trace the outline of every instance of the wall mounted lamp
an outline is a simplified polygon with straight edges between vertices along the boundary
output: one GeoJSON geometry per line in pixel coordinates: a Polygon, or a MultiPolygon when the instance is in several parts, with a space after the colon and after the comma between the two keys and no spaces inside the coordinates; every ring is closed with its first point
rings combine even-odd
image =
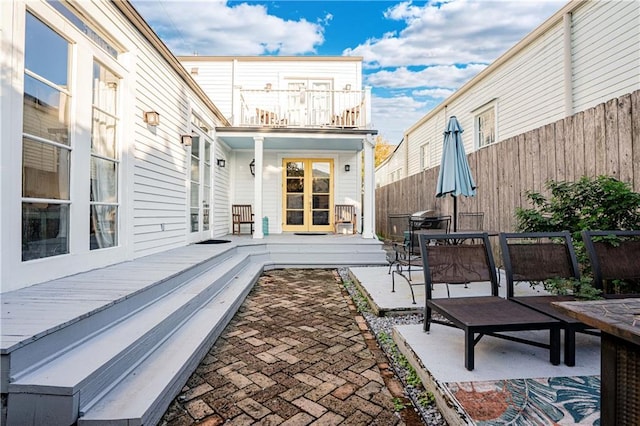
{"type": "Polygon", "coordinates": [[[266,83],[265,88],[264,88],[266,91],[270,91],[272,88],[272,83],[266,83]]]}
{"type": "Polygon", "coordinates": [[[186,134],[185,135],[181,135],[181,142],[184,147],[192,146],[192,135],[186,134]]]}
{"type": "Polygon", "coordinates": [[[344,167],[345,172],[349,172],[350,170],[350,165],[348,164],[347,163],[344,167]]]}
{"type": "Polygon", "coordinates": [[[143,118],[144,122],[148,124],[150,126],[158,126],[159,124],[160,116],[158,112],[154,111],[147,111],[143,113],[143,118]]]}
{"type": "Polygon", "coordinates": [[[216,161],[217,166],[222,167],[220,168],[225,168],[226,162],[224,159],[218,158],[216,161]]]}
{"type": "Polygon", "coordinates": [[[346,91],[350,91],[351,89],[351,84],[347,84],[344,86],[344,90],[346,91]]]}
{"type": "Polygon", "coordinates": [[[251,174],[254,176],[255,176],[255,159],[252,159],[252,160],[249,165],[251,174]]]}

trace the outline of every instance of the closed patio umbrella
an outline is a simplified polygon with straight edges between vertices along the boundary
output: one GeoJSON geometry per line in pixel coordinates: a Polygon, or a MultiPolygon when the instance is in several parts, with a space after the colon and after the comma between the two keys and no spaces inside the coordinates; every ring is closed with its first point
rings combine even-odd
{"type": "Polygon", "coordinates": [[[453,230],[457,232],[457,197],[461,195],[467,196],[475,196],[476,192],[476,186],[470,170],[461,135],[463,130],[455,116],[451,116],[444,133],[443,150],[437,184],[436,197],[442,197],[448,194],[452,196],[454,201],[453,224],[453,230]]]}

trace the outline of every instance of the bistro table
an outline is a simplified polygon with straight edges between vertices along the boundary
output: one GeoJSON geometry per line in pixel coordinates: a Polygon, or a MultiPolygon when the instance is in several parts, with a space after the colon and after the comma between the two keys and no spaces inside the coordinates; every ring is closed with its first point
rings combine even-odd
{"type": "Polygon", "coordinates": [[[555,307],[564,313],[602,331],[601,337],[601,425],[605,426],[632,425],[640,425],[640,298],[625,298],[590,301],[554,302],[555,307]]]}

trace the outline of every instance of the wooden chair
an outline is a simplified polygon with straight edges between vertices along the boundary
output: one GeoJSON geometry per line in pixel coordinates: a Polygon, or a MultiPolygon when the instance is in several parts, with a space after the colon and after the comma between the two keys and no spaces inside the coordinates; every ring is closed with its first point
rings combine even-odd
{"type": "Polygon", "coordinates": [[[254,231],[254,215],[252,212],[252,205],[232,205],[232,230],[233,234],[236,234],[236,228],[239,236],[241,233],[241,225],[246,224],[250,224],[251,235],[254,231]]]}
{"type": "Polygon", "coordinates": [[[465,336],[465,367],[469,370],[474,370],[474,346],[486,335],[544,348],[549,350],[550,362],[555,365],[560,364],[560,331],[561,325],[558,320],[498,295],[498,285],[494,260],[487,233],[476,233],[462,234],[458,233],[454,235],[420,235],[419,240],[422,257],[426,294],[426,306],[424,320],[424,330],[428,332],[432,322],[463,329],[465,336]],[[434,299],[432,293],[433,285],[440,283],[473,285],[480,282],[490,282],[490,295],[481,296],[457,297],[434,299]],[[549,330],[549,343],[547,344],[502,332],[516,332],[526,330],[549,330]],[[466,239],[479,242],[470,244],[445,244],[453,239],[466,239]],[[433,310],[439,313],[445,320],[432,317],[433,310]],[[441,240],[441,244],[430,244],[431,240],[441,240]]]}
{"type": "Polygon", "coordinates": [[[560,321],[564,330],[564,361],[567,366],[575,366],[575,332],[582,332],[594,335],[599,335],[592,328],[573,318],[561,313],[552,306],[552,302],[573,301],[577,299],[572,295],[515,295],[515,282],[526,282],[528,286],[532,282],[541,282],[553,278],[572,279],[579,280],[580,272],[570,232],[508,233],[500,234],[501,248],[507,283],[507,297],[511,300],[550,316],[560,321]]]}
{"type": "Polygon", "coordinates": [[[351,233],[356,234],[356,211],[354,205],[342,204],[336,204],[334,210],[334,232],[338,233],[339,224],[351,224],[351,233]]]}
{"type": "Polygon", "coordinates": [[[582,237],[591,263],[595,287],[601,290],[604,298],[617,298],[640,297],[640,230],[628,231],[612,231],[582,231],[582,237]]]}

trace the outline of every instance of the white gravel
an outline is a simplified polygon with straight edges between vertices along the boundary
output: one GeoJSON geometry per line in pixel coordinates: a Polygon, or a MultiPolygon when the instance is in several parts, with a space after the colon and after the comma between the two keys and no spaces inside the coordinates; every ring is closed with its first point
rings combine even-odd
{"type": "Polygon", "coordinates": [[[397,315],[378,317],[371,312],[367,302],[360,294],[348,274],[347,269],[343,268],[338,270],[346,289],[350,294],[360,313],[366,320],[370,329],[376,337],[378,344],[383,350],[389,360],[391,366],[403,384],[406,396],[412,401],[414,408],[418,413],[426,425],[442,426],[446,426],[446,423],[437,407],[433,403],[426,405],[418,403],[424,390],[422,386],[417,388],[408,384],[406,378],[410,371],[398,361],[398,352],[393,350],[394,344],[385,341],[381,341],[379,337],[381,333],[391,336],[393,327],[399,325],[421,324],[423,320],[423,314],[413,314],[397,315]]]}

